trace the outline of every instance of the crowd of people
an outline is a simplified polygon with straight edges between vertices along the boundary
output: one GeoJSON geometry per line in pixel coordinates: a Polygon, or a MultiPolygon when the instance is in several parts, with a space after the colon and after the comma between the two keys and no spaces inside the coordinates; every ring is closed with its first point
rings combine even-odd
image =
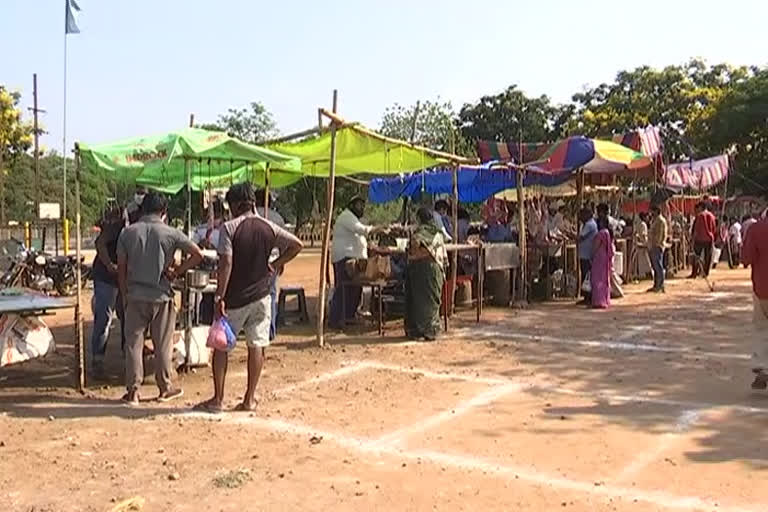
{"type": "MultiPolygon", "coordinates": [[[[303,245],[294,235],[280,227],[281,218],[274,216],[270,221],[256,211],[265,201],[247,184],[232,185],[225,199],[232,217],[227,221],[223,204],[212,207],[212,217],[207,226],[198,228],[193,239],[167,224],[167,200],[162,194],[138,189],[134,198],[125,208],[113,207],[106,211],[97,240],[93,274],[94,286],[93,307],[94,321],[90,347],[92,373],[97,377],[103,372],[103,363],[113,312],[121,319],[121,347],[124,359],[126,392],[121,399],[129,405],[139,404],[139,391],[144,375],[145,332],[149,331],[155,360],[155,380],[159,390],[158,401],[166,401],[183,396],[183,390],[172,383],[172,341],[176,323],[176,307],[173,283],[203,261],[203,249],[215,249],[218,256],[217,287],[212,302],[215,317],[226,316],[234,332],[243,332],[248,350],[248,381],[245,396],[238,409],[251,411],[255,406],[255,391],[264,361],[264,350],[274,337],[275,284],[285,265],[301,251],[303,245]]],[[[214,397],[198,405],[201,410],[214,412],[222,410],[228,353],[214,350],[213,363],[214,397]]]]}

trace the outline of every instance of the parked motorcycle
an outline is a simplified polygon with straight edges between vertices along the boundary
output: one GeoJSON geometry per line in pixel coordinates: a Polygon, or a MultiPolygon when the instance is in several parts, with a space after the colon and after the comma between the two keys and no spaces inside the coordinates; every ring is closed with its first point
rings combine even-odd
{"type": "MultiPolygon", "coordinates": [[[[42,252],[38,252],[33,249],[26,249],[21,245],[15,255],[10,255],[10,266],[0,278],[0,287],[7,287],[20,286],[47,293],[54,290],[61,296],[70,296],[76,293],[76,279],[77,259],[74,255],[64,256],[55,256],[42,252]]],[[[90,275],[90,266],[82,264],[82,257],[81,260],[82,284],[86,282],[90,275]]]]}

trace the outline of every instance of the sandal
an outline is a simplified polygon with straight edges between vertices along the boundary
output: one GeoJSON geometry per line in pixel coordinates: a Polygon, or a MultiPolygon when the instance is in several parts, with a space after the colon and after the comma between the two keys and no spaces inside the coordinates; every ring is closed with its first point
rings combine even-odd
{"type": "Polygon", "coordinates": [[[212,399],[199,403],[193,407],[193,411],[209,413],[210,414],[219,414],[223,412],[223,409],[221,405],[217,403],[212,399]]]}
{"type": "Polygon", "coordinates": [[[234,411],[239,412],[254,412],[256,409],[258,405],[258,401],[254,401],[253,406],[249,408],[246,404],[242,402],[237,405],[234,409],[234,411]]]}

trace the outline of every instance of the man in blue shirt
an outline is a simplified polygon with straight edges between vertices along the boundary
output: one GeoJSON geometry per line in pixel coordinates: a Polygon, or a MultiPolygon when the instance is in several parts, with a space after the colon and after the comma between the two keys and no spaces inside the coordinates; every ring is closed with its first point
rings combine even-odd
{"type": "MultiPolygon", "coordinates": [[[[597,224],[594,218],[592,210],[588,208],[583,208],[580,213],[580,219],[582,226],[579,235],[578,248],[580,263],[580,284],[583,284],[591,269],[592,250],[593,246],[593,240],[598,231],[597,224]]],[[[591,304],[591,293],[583,292],[584,298],[580,303],[591,304]]]]}

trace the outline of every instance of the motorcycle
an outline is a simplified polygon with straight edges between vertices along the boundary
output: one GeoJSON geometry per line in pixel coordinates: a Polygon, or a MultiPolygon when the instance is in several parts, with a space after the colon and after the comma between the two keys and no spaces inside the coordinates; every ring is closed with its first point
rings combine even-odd
{"type": "MultiPolygon", "coordinates": [[[[47,293],[55,289],[60,296],[72,296],[76,291],[76,271],[78,264],[77,259],[74,255],[64,256],[55,256],[24,247],[21,243],[15,255],[11,255],[9,267],[0,278],[0,287],[7,287],[20,286],[47,293]]],[[[82,284],[84,284],[90,275],[90,266],[82,264],[82,257],[80,264],[82,284]]]]}

